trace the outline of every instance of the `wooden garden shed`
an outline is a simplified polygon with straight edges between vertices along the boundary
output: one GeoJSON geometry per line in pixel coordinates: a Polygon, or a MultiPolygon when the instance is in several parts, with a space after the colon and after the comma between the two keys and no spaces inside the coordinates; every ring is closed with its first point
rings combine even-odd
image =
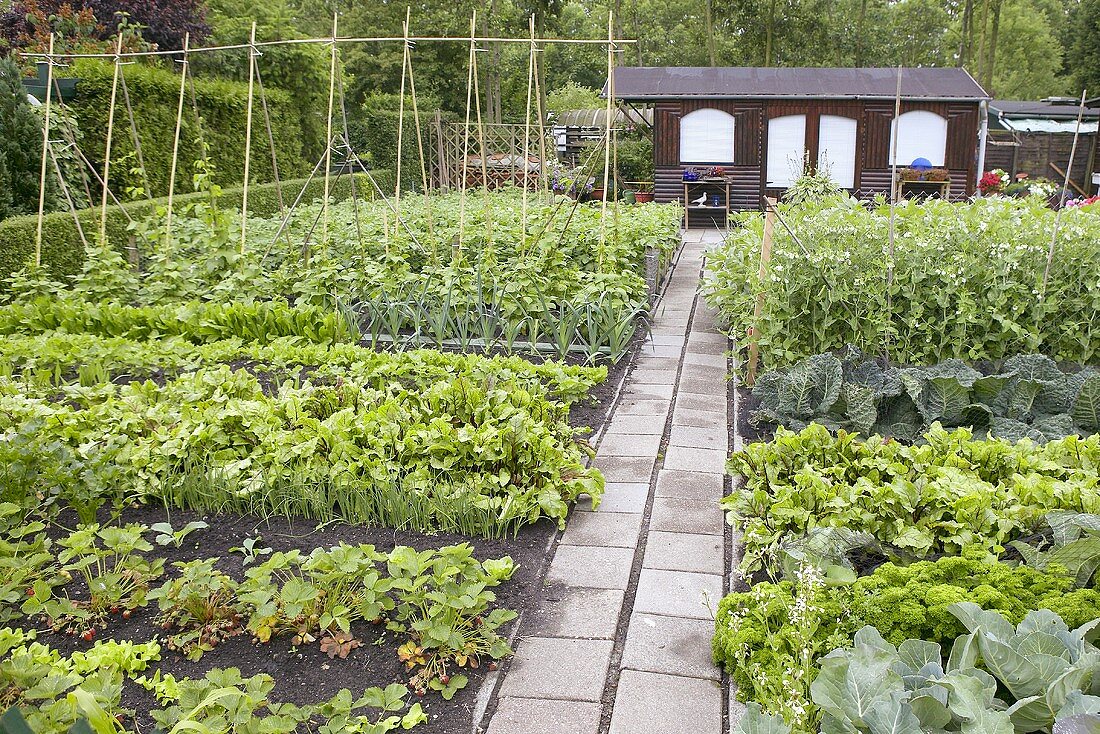
{"type": "MultiPolygon", "coordinates": [[[[622,67],[614,70],[614,97],[624,104],[653,106],[656,201],[693,200],[696,192],[683,184],[684,168],[722,166],[724,183],[720,187],[699,185],[709,197],[717,193],[719,206],[731,210],[758,209],[764,195],[779,196],[800,175],[804,165],[824,168],[840,186],[863,198],[891,191],[891,147],[899,69],[869,68],[622,67]]],[[[988,95],[963,68],[906,68],[901,70],[901,115],[898,121],[897,165],[904,168],[920,157],[949,170],[951,197],[972,195],[980,174],[988,95]]]]}

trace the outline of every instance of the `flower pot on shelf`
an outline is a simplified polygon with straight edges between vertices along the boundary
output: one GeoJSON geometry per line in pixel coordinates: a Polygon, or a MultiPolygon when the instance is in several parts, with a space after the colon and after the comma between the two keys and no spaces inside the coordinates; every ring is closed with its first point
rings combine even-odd
{"type": "Polygon", "coordinates": [[[604,188],[593,188],[589,195],[589,200],[602,201],[604,198],[604,188]]]}
{"type": "Polygon", "coordinates": [[[635,192],[634,196],[636,203],[646,203],[654,201],[654,192],[635,192]]]}

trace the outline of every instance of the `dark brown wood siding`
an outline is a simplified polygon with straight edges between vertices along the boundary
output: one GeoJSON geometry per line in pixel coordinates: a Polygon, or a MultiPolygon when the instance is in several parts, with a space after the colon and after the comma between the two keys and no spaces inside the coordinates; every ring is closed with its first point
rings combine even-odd
{"type": "MultiPolygon", "coordinates": [[[[806,148],[811,164],[816,162],[819,151],[819,128],[821,115],[835,115],[855,119],[857,124],[856,195],[869,196],[890,191],[890,134],[895,104],[887,100],[843,100],[686,99],[657,102],[654,112],[655,199],[668,202],[682,199],[682,167],[679,160],[679,126],[681,117],[697,109],[710,108],[727,112],[735,117],[734,160],[728,171],[731,181],[730,207],[734,209],[758,209],[764,190],[768,119],[791,114],[806,114],[806,148]]],[[[952,197],[973,195],[977,175],[978,141],[980,114],[979,102],[970,103],[902,102],[902,112],[921,109],[934,112],[948,119],[946,162],[952,180],[952,197]]],[[[781,190],[768,190],[769,194],[780,194],[781,190]]]]}

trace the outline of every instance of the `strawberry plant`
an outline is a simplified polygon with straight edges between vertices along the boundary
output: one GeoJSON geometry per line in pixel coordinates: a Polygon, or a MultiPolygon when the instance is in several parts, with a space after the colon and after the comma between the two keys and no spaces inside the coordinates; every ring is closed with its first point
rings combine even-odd
{"type": "Polygon", "coordinates": [[[166,645],[167,649],[180,652],[192,660],[198,660],[204,652],[211,650],[222,640],[239,634],[242,630],[244,607],[237,597],[238,585],[231,577],[214,569],[217,558],[174,563],[180,574],[148,594],[148,599],[159,603],[160,613],[157,619],[163,629],[170,632],[166,645]]]}
{"type": "Polygon", "coordinates": [[[449,698],[467,681],[465,676],[451,674],[454,669],[479,667],[485,659],[496,661],[512,652],[498,631],[501,626],[516,617],[515,613],[504,609],[489,609],[496,596],[490,589],[510,578],[516,568],[509,557],[481,562],[474,558],[472,546],[461,545],[420,552],[408,547],[397,547],[389,554],[387,565],[398,599],[392,628],[406,633],[410,638],[399,650],[399,656],[409,670],[416,671],[411,681],[415,689],[423,692],[429,685],[449,698]]]}
{"type": "Polygon", "coordinates": [[[294,646],[312,643],[321,638],[322,648],[333,656],[345,657],[355,647],[351,624],[365,621],[381,621],[394,606],[394,601],[387,595],[393,582],[381,574],[377,566],[385,557],[369,545],[352,546],[342,544],[329,549],[315,549],[308,557],[296,551],[274,553],[262,563],[247,570],[245,580],[240,586],[240,600],[253,610],[247,624],[249,631],[263,644],[276,635],[291,634],[294,646]]]}
{"type": "Polygon", "coordinates": [[[82,527],[58,541],[59,550],[58,557],[62,574],[79,576],[85,585],[72,595],[55,596],[47,585],[38,582],[33,588],[36,593],[24,603],[23,609],[29,615],[39,614],[45,617],[55,631],[63,629],[70,634],[81,634],[87,642],[94,639],[96,627],[105,627],[110,614],[118,614],[146,605],[150,583],[161,575],[164,563],[162,559],[149,561],[140,554],[153,548],[142,536],[146,528],[137,524],[121,527],[89,525],[82,527]]]}

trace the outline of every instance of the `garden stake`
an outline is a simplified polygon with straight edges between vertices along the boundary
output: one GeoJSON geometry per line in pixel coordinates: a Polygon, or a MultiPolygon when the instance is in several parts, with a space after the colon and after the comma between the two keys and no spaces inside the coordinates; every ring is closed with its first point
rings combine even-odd
{"type": "MultiPolygon", "coordinates": [[[[473,94],[476,105],[476,117],[481,164],[482,174],[482,202],[489,247],[490,253],[493,245],[493,236],[492,215],[489,203],[489,195],[488,154],[482,117],[479,81],[479,73],[475,54],[473,61],[472,73],[473,79],[473,94]]],[[[483,49],[475,49],[476,52],[483,49]]]]}
{"type": "Polygon", "coordinates": [[[603,272],[606,241],[606,222],[607,198],[609,191],[609,180],[611,157],[611,147],[609,143],[611,137],[614,60],[614,48],[613,11],[609,10],[608,15],[608,36],[607,59],[608,88],[605,107],[604,163],[603,182],[603,194],[601,198],[600,243],[598,255],[598,271],[603,272]]]}
{"type": "Polygon", "coordinates": [[[255,70],[257,85],[259,92],[265,122],[265,126],[271,154],[273,178],[275,183],[280,215],[285,211],[285,204],[278,164],[276,148],[270,114],[260,69],[257,62],[255,70]]]}
{"type": "Polygon", "coordinates": [[[49,44],[49,54],[47,58],[47,76],[46,105],[44,115],[43,136],[40,175],[40,188],[35,250],[35,268],[41,267],[41,258],[44,218],[46,172],[49,147],[50,107],[52,99],[53,75],[55,34],[51,33],[49,44]]]}
{"type": "Polygon", "coordinates": [[[244,254],[246,245],[248,212],[248,200],[252,135],[252,127],[254,96],[254,87],[256,71],[256,22],[252,21],[250,36],[248,93],[246,111],[246,134],[243,173],[241,222],[241,232],[240,253],[244,254]]]}
{"type": "Polygon", "coordinates": [[[531,114],[531,105],[534,82],[534,62],[535,54],[534,31],[534,15],[529,16],[531,36],[531,43],[529,52],[524,131],[523,162],[522,211],[521,220],[522,224],[521,251],[526,253],[526,248],[528,224],[528,201],[530,142],[531,114]]]}
{"type": "Polygon", "coordinates": [[[109,189],[110,162],[112,151],[115,112],[119,77],[121,69],[121,62],[122,36],[120,32],[117,39],[117,51],[115,57],[114,71],[111,91],[105,149],[105,154],[103,180],[103,189],[101,201],[101,217],[99,235],[99,245],[106,245],[106,224],[109,189]]]}
{"type": "Polygon", "coordinates": [[[409,94],[412,98],[412,121],[416,126],[416,142],[420,155],[420,178],[423,185],[423,202],[428,213],[428,237],[431,241],[431,259],[433,263],[439,264],[439,253],[436,248],[436,241],[432,237],[432,221],[434,217],[431,207],[431,197],[427,195],[431,189],[428,180],[428,170],[427,157],[423,148],[423,131],[420,127],[420,112],[416,97],[416,80],[412,74],[412,48],[409,47],[408,59],[409,67],[409,94]]]}
{"type": "Polygon", "coordinates": [[[171,236],[173,212],[173,204],[181,130],[182,116],[187,86],[188,68],[188,53],[190,34],[185,34],[183,55],[181,62],[181,74],[180,91],[177,109],[177,116],[174,133],[169,183],[166,222],[166,234],[167,246],[171,252],[172,244],[171,236]]]}
{"type": "Polygon", "coordinates": [[[89,245],[86,238],[79,218],[78,211],[70,194],[68,186],[65,180],[59,163],[55,155],[51,145],[50,152],[50,156],[63,193],[68,204],[75,225],[83,247],[86,251],[89,245]]]}
{"type": "Polygon", "coordinates": [[[143,156],[140,135],[137,128],[136,121],[128,92],[128,87],[123,69],[123,71],[120,75],[120,81],[123,94],[124,103],[126,107],[130,124],[132,141],[134,146],[136,158],[141,174],[146,197],[149,201],[153,198],[151,189],[143,156]]]}
{"type": "MultiPolygon", "coordinates": [[[[353,153],[348,130],[348,122],[344,92],[342,68],[338,78],[338,86],[340,98],[340,105],[343,128],[343,139],[350,159],[353,153]]],[[[353,168],[350,180],[354,218],[356,227],[357,241],[362,250],[363,240],[357,189],[356,172],[353,168]]]]}
{"type": "Polygon", "coordinates": [[[884,332],[884,350],[887,361],[889,361],[890,345],[890,330],[889,325],[892,320],[892,288],[894,277],[895,236],[896,232],[896,205],[898,196],[900,192],[897,179],[897,152],[900,123],[902,76],[902,68],[899,64],[898,70],[891,147],[891,190],[889,216],[886,295],[887,307],[885,316],[887,320],[887,327],[884,332]]]}
{"type": "Polygon", "coordinates": [[[1044,270],[1042,285],[1038,298],[1039,304],[1043,301],[1048,283],[1050,270],[1055,252],[1056,244],[1059,232],[1062,212],[1065,207],[1065,202],[1074,159],[1078,144],[1087,90],[1083,90],[1069,160],[1067,165],[1062,189],[1059,198],[1059,205],[1055,215],[1055,220],[1049,249],[1044,270]]]}
{"type": "MultiPolygon", "coordinates": [[[[547,154],[544,107],[541,82],[541,69],[539,65],[538,54],[543,50],[536,47],[534,61],[534,75],[536,107],[538,122],[540,153],[539,168],[539,181],[545,181],[547,154]]],[[[540,188],[547,204],[552,203],[553,193],[548,186],[542,185],[540,188]]],[[[531,21],[531,32],[534,36],[533,15],[531,21]]]]}
{"type": "MultiPolygon", "coordinates": [[[[406,18],[402,25],[405,38],[402,44],[402,65],[400,87],[398,130],[396,150],[394,205],[397,214],[401,211],[401,193],[402,169],[405,96],[409,49],[408,34],[408,25],[411,14],[411,6],[406,6],[406,18]]],[[[397,231],[395,226],[394,235],[396,237],[397,231]]]]}
{"type": "MultiPolygon", "coordinates": [[[[326,139],[328,143],[325,153],[325,168],[322,235],[322,248],[327,248],[329,220],[329,202],[331,179],[331,157],[333,136],[332,125],[337,55],[338,14],[334,13],[331,46],[330,73],[327,113],[327,128],[326,139]]],[[[306,263],[309,264],[309,250],[306,249],[306,263]]]]}
{"type": "Polygon", "coordinates": [[[755,384],[756,375],[759,357],[759,348],[757,330],[762,317],[765,298],[763,282],[767,272],[767,266],[771,259],[773,242],[777,200],[770,197],[765,197],[765,216],[758,275],[760,284],[755,303],[753,322],[748,334],[749,340],[748,358],[746,376],[746,386],[751,387],[755,384]]]}
{"type": "MultiPolygon", "coordinates": [[[[411,52],[411,41],[407,56],[409,85],[416,131],[425,206],[426,207],[428,236],[432,243],[433,262],[438,264],[438,253],[433,236],[433,213],[431,205],[430,189],[421,123],[419,115],[411,52]]],[[[406,26],[406,35],[408,30],[409,19],[407,15],[406,26]]]]}
{"type": "Polygon", "coordinates": [[[452,252],[452,262],[456,262],[461,257],[464,234],[469,151],[469,131],[471,110],[476,43],[475,34],[477,9],[472,12],[469,51],[467,90],[465,116],[465,122],[463,132],[463,155],[460,186],[460,205],[459,228],[457,242],[452,252]]]}

